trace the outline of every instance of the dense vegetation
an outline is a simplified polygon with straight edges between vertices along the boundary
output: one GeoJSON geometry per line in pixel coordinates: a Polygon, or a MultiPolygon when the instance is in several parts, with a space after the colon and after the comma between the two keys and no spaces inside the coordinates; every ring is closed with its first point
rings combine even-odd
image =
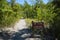
{"type": "Polygon", "coordinates": [[[17,21],[21,16],[20,16],[22,12],[20,4],[18,4],[16,3],[15,5],[15,0],[13,1],[11,0],[10,4],[9,2],[6,1],[8,0],[0,0],[0,27],[7,27],[11,25],[17,21]],[[21,10],[21,11],[20,12],[20,10],[21,10]]]}
{"type": "Polygon", "coordinates": [[[57,15],[54,13],[53,14],[54,9],[53,11],[54,7],[53,5],[53,8],[51,4],[50,8],[48,5],[50,4],[44,4],[42,0],[31,1],[36,3],[32,5],[30,5],[25,1],[24,5],[19,4],[15,2],[17,0],[12,0],[9,2],[6,0],[1,0],[0,3],[0,15],[1,13],[0,18],[0,27],[8,26],[14,23],[19,19],[22,17],[34,19],[37,19],[38,21],[42,21],[42,20],[46,22],[44,23],[49,23],[51,21],[52,22],[54,17],[57,15]],[[13,21],[13,19],[14,19],[14,20],[13,21]],[[48,19],[48,20],[47,21],[47,19],[48,19]]]}
{"type": "Polygon", "coordinates": [[[10,0],[10,2],[9,2],[6,0],[1,0],[0,3],[0,15],[1,13],[0,18],[0,27],[7,27],[11,25],[12,25],[22,17],[27,18],[33,19],[37,19],[39,21],[44,21],[45,25],[49,25],[47,24],[51,25],[49,24],[53,23],[53,19],[56,15],[56,13],[54,11],[55,6],[51,5],[53,4],[47,3],[49,4],[43,4],[45,3],[41,0],[36,0],[31,2],[35,3],[31,5],[30,6],[26,0],[25,3],[22,5],[18,3],[14,2],[17,0],[10,0]],[[47,19],[48,19],[48,20],[47,21],[47,19]]]}
{"type": "Polygon", "coordinates": [[[60,40],[60,0],[54,0],[51,2],[54,6],[55,5],[54,11],[57,15],[54,19],[54,23],[52,25],[52,29],[54,29],[54,33],[55,35],[58,39],[59,40],[60,40]]]}

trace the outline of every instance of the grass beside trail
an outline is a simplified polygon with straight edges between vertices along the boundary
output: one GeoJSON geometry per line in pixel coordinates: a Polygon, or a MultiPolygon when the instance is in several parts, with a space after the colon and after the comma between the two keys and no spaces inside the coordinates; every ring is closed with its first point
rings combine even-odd
{"type": "Polygon", "coordinates": [[[32,21],[37,21],[37,19],[33,19],[27,18],[25,19],[28,27],[29,26],[32,24],[32,21]]]}

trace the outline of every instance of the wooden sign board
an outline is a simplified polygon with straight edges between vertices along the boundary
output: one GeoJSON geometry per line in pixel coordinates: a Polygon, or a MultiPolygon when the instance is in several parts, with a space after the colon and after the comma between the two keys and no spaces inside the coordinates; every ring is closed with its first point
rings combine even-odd
{"type": "Polygon", "coordinates": [[[33,22],[32,20],[32,27],[36,29],[40,29],[44,28],[44,23],[42,22],[33,22]]]}

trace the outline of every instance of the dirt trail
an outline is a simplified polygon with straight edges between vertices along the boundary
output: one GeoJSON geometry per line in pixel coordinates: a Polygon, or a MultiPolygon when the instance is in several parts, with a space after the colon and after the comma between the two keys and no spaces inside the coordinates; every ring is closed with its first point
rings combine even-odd
{"type": "Polygon", "coordinates": [[[15,24],[14,29],[17,30],[15,31],[20,30],[27,28],[25,19],[21,19],[15,24]]]}

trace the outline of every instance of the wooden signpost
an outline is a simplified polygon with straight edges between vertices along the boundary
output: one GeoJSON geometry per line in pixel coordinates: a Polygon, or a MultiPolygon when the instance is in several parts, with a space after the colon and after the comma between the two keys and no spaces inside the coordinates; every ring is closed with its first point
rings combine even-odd
{"type": "Polygon", "coordinates": [[[32,36],[35,37],[34,34],[39,34],[43,35],[44,23],[42,22],[33,22],[32,20],[32,36]]]}
{"type": "Polygon", "coordinates": [[[35,29],[43,29],[44,27],[44,23],[42,22],[33,22],[32,20],[32,27],[35,29]]]}

